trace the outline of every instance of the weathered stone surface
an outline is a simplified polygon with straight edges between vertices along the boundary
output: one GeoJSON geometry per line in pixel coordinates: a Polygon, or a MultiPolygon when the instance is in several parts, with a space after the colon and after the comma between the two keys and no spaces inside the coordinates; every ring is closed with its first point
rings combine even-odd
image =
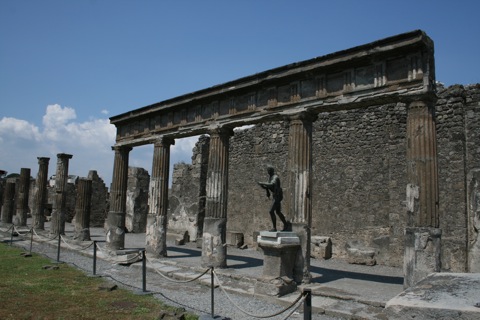
{"type": "Polygon", "coordinates": [[[205,216],[206,184],[206,180],[209,144],[210,138],[207,136],[200,136],[192,151],[192,164],[181,163],[175,164],[172,175],[172,184],[169,196],[169,222],[168,220],[169,229],[188,231],[191,241],[195,241],[202,237],[203,229],[203,220],[205,216]]]}
{"type": "Polygon", "coordinates": [[[129,167],[128,172],[127,194],[126,211],[126,217],[125,226],[129,232],[138,233],[146,233],[146,228],[148,209],[148,203],[150,176],[145,169],[136,167],[129,167]]]}
{"type": "Polygon", "coordinates": [[[370,247],[365,246],[364,244],[357,240],[351,240],[346,243],[346,250],[348,254],[347,261],[352,264],[362,264],[372,266],[376,264],[375,255],[375,249],[370,247]]]}
{"type": "Polygon", "coordinates": [[[98,174],[96,170],[90,170],[88,175],[88,179],[92,181],[92,192],[91,203],[90,226],[93,227],[102,227],[104,226],[108,211],[108,189],[105,184],[103,180],[98,174]]]}
{"type": "Polygon", "coordinates": [[[440,229],[436,228],[431,228],[424,227],[420,228],[406,228],[405,233],[404,273],[404,287],[406,288],[414,285],[431,273],[441,271],[441,239],[442,233],[440,229]]]}
{"type": "Polygon", "coordinates": [[[320,236],[312,236],[311,238],[312,250],[312,256],[318,259],[330,259],[332,256],[332,242],[330,237],[320,236]]]}
{"type": "Polygon", "coordinates": [[[386,305],[385,311],[390,319],[419,319],[423,320],[432,319],[456,319],[469,320],[480,319],[480,274],[476,273],[433,273],[412,287],[411,287],[389,301],[386,305]]]}

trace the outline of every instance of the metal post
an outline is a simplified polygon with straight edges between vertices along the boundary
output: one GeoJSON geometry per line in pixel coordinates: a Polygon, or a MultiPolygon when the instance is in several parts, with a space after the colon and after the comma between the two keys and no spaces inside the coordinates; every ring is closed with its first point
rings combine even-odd
{"type": "Polygon", "coordinates": [[[142,251],[142,274],[143,272],[142,279],[142,284],[143,292],[144,292],[148,291],[146,289],[146,253],[145,249],[143,250],[142,251]]]}
{"type": "Polygon", "coordinates": [[[93,247],[93,275],[96,275],[96,263],[97,247],[97,242],[95,239],[93,242],[94,249],[93,247]]]}
{"type": "Polygon", "coordinates": [[[30,249],[30,254],[32,253],[33,239],[33,226],[30,230],[31,234],[30,249]]]}
{"type": "Polygon", "coordinates": [[[60,251],[61,243],[60,226],[60,218],[61,214],[62,213],[58,212],[58,235],[57,233],[58,239],[57,256],[57,263],[61,262],[60,261],[60,251]]]}
{"type": "Polygon", "coordinates": [[[312,318],[312,310],[311,289],[309,288],[304,288],[303,291],[303,295],[305,296],[304,305],[304,320],[311,320],[312,318]]]}
{"type": "Polygon", "coordinates": [[[14,224],[13,223],[11,229],[12,227],[11,237],[10,246],[14,245],[13,244],[13,240],[14,230],[14,224]]]}
{"type": "Polygon", "coordinates": [[[211,316],[213,320],[215,318],[214,313],[214,268],[215,267],[211,266],[211,316]]]}

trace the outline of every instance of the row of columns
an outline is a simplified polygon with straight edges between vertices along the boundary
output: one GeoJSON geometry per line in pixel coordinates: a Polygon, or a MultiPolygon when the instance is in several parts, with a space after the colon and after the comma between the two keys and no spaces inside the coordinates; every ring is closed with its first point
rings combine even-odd
{"type": "MultiPolygon", "coordinates": [[[[18,182],[18,188],[15,182],[7,182],[4,197],[4,202],[0,219],[1,223],[13,223],[19,226],[27,226],[28,203],[30,184],[30,168],[21,168],[20,176],[18,182]],[[16,202],[15,215],[13,214],[15,201],[16,202]]],[[[55,187],[56,189],[56,196],[53,204],[51,233],[56,234],[60,233],[64,235],[65,223],[66,196],[65,192],[68,179],[68,162],[72,155],[61,153],[57,155],[57,163],[55,187]]],[[[46,157],[38,157],[39,168],[36,180],[37,191],[34,203],[32,224],[33,228],[40,230],[44,229],[45,218],[44,213],[47,199],[48,167],[50,158],[46,157]]]]}
{"type": "MultiPolygon", "coordinates": [[[[408,207],[409,217],[408,225],[412,227],[426,227],[439,228],[438,207],[438,181],[436,151],[436,140],[433,103],[414,101],[409,104],[407,122],[407,160],[408,176],[407,198],[412,197],[412,205],[408,207]]],[[[310,232],[312,220],[312,142],[312,124],[317,119],[315,115],[305,112],[292,117],[289,122],[288,173],[290,188],[288,206],[294,229],[300,236],[302,252],[299,263],[303,270],[303,281],[308,283],[310,279],[310,232]]],[[[234,133],[230,128],[219,128],[210,132],[210,145],[206,192],[206,213],[203,230],[202,265],[220,268],[226,267],[226,225],[227,221],[229,137],[234,133]]],[[[166,256],[166,232],[168,201],[168,186],[170,147],[174,142],[172,138],[161,137],[154,143],[154,155],[152,173],[150,209],[146,240],[146,251],[157,257],[166,256]]],[[[131,147],[125,146],[114,146],[115,154],[113,176],[108,217],[107,248],[113,250],[124,249],[128,157],[131,147]]]]}

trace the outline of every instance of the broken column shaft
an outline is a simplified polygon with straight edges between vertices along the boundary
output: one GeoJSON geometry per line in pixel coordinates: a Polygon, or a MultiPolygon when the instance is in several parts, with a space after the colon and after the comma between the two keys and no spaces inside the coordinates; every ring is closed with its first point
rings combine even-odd
{"type": "Polygon", "coordinates": [[[47,199],[47,190],[48,168],[50,158],[44,157],[38,157],[39,168],[36,181],[36,186],[35,207],[33,211],[33,228],[43,230],[44,228],[45,217],[44,212],[47,199]]]}
{"type": "Polygon", "coordinates": [[[75,239],[82,241],[90,241],[90,232],[89,228],[91,208],[92,185],[92,181],[85,178],[80,178],[78,182],[75,212],[75,239]]]}
{"type": "Polygon", "coordinates": [[[66,191],[68,179],[68,171],[69,161],[73,156],[69,154],[59,153],[57,156],[57,161],[55,181],[55,195],[53,204],[52,213],[51,233],[56,235],[60,234],[64,234],[65,230],[66,191]]]}
{"type": "Polygon", "coordinates": [[[123,249],[125,244],[125,228],[126,206],[126,199],[128,175],[129,152],[133,149],[130,147],[114,147],[112,148],[115,152],[113,174],[110,195],[110,209],[108,213],[107,222],[106,247],[110,250],[114,250],[123,249]]]}
{"type": "Polygon", "coordinates": [[[28,205],[29,192],[30,182],[30,168],[21,168],[20,177],[18,187],[18,191],[16,194],[16,215],[14,223],[19,226],[27,226],[27,214],[29,210],[28,205]]]}

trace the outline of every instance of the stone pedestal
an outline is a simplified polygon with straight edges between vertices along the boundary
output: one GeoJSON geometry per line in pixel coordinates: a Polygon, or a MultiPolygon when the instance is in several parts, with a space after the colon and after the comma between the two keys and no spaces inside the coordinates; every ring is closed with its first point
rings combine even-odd
{"type": "Polygon", "coordinates": [[[257,239],[258,245],[264,252],[264,262],[262,278],[255,286],[255,293],[260,294],[264,294],[272,296],[280,296],[296,291],[297,285],[294,279],[300,277],[301,279],[301,269],[299,276],[295,270],[297,257],[300,247],[300,238],[293,232],[277,232],[261,231],[257,239]]]}
{"type": "Polygon", "coordinates": [[[432,273],[441,271],[441,229],[427,227],[405,228],[405,242],[404,265],[404,287],[406,288],[411,287],[432,273]]]}

